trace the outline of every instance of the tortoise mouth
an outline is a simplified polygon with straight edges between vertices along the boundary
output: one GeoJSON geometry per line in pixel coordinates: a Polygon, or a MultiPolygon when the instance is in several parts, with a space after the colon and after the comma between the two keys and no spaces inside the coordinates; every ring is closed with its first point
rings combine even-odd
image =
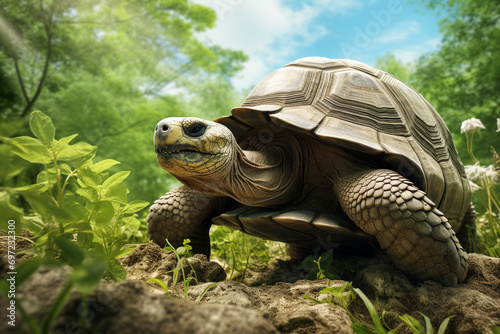
{"type": "Polygon", "coordinates": [[[155,148],[155,152],[157,153],[157,157],[165,160],[176,159],[182,160],[184,161],[189,160],[192,162],[197,157],[201,158],[206,155],[212,155],[211,153],[203,152],[198,148],[194,146],[190,145],[184,145],[175,144],[171,145],[157,145],[155,148]]]}

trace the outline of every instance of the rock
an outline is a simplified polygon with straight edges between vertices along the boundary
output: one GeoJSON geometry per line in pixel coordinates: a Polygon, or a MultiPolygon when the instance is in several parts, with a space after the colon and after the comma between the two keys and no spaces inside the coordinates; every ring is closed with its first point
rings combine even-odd
{"type": "MultiPolygon", "coordinates": [[[[146,280],[150,278],[156,278],[165,281],[168,285],[171,281],[173,274],[172,270],[176,269],[177,263],[177,256],[173,253],[165,253],[157,244],[151,243],[146,243],[137,246],[131,254],[120,259],[120,262],[127,272],[127,278],[134,280],[146,280]]],[[[202,254],[196,254],[192,257],[187,259],[183,266],[184,271],[188,276],[192,269],[195,271],[198,282],[216,282],[225,280],[226,274],[224,270],[218,263],[208,260],[206,256],[202,254]]]]}
{"type": "MultiPolygon", "coordinates": [[[[323,301],[327,296],[318,292],[329,285],[342,286],[346,281],[329,281],[325,279],[310,281],[300,279],[304,274],[296,261],[283,261],[252,273],[251,279],[252,285],[264,282],[273,283],[251,286],[231,281],[221,281],[212,286],[210,282],[189,287],[187,300],[178,297],[184,297],[184,286],[180,283],[170,291],[174,297],[168,295],[156,284],[144,281],[152,277],[168,281],[171,275],[166,273],[177,266],[176,254],[167,254],[154,244],[139,245],[135,251],[120,260],[128,272],[127,282],[118,283],[102,282],[96,291],[90,295],[87,304],[87,327],[81,329],[82,297],[75,291],[57,319],[55,325],[54,332],[70,332],[115,333],[123,334],[141,332],[182,333],[352,333],[350,316],[342,306],[328,303],[317,303],[304,297],[304,295],[323,301]],[[201,302],[193,302],[204,294],[201,302]]],[[[420,311],[431,319],[434,329],[447,317],[454,315],[449,324],[447,333],[489,333],[491,325],[500,325],[500,259],[469,253],[469,269],[465,283],[454,287],[445,287],[433,281],[418,282],[412,281],[396,268],[387,255],[382,254],[373,258],[338,255],[334,259],[334,266],[329,271],[338,273],[342,278],[353,282],[353,286],[361,289],[371,299],[380,316],[385,309],[384,322],[399,333],[410,333],[409,329],[398,317],[404,314],[408,314],[423,322],[420,311]]],[[[44,268],[20,286],[17,296],[22,302],[28,314],[43,318],[66,281],[67,271],[44,268]]],[[[190,265],[186,263],[185,271],[193,267],[200,282],[224,279],[225,275],[217,263],[208,261],[205,256],[197,255],[190,259],[190,265]]],[[[349,311],[362,323],[371,323],[367,308],[359,297],[350,304],[349,311]]],[[[4,322],[0,322],[0,333],[8,333],[12,329],[4,322]]],[[[6,307],[7,300],[0,298],[0,308],[6,307]]],[[[16,323],[23,324],[20,312],[16,323]]]]}
{"type": "MultiPolygon", "coordinates": [[[[410,281],[406,276],[396,269],[388,257],[382,256],[375,259],[360,261],[359,270],[354,280],[353,285],[361,289],[371,300],[381,315],[382,310],[386,311],[386,321],[394,327],[398,333],[408,329],[397,317],[406,313],[419,320],[423,319],[417,312],[421,312],[430,318],[435,329],[447,316],[453,316],[448,327],[448,333],[488,333],[492,325],[500,325],[500,259],[478,254],[469,254],[469,268],[467,277],[464,283],[454,287],[445,287],[433,281],[427,281],[419,283],[410,281]]],[[[357,300],[356,314],[367,308],[357,300]]]]}
{"type": "MultiPolygon", "coordinates": [[[[81,318],[83,303],[82,296],[74,291],[56,321],[53,329],[54,333],[72,333],[85,332],[115,334],[146,333],[278,333],[271,323],[267,320],[257,311],[233,305],[198,303],[151,292],[143,282],[126,281],[119,283],[102,282],[97,289],[87,298],[86,327],[82,328],[81,318]]],[[[30,315],[42,318],[53,303],[58,292],[65,283],[65,275],[59,271],[51,269],[41,269],[19,288],[18,299],[30,315]]],[[[14,333],[14,329],[2,321],[0,325],[0,333],[14,333]]],[[[21,327],[24,322],[18,311],[16,322],[18,332],[23,332],[21,327]]],[[[2,298],[0,306],[3,310],[7,307],[6,301],[2,298]]]]}
{"type": "MultiPolygon", "coordinates": [[[[250,287],[243,284],[229,281],[221,282],[207,292],[203,300],[211,303],[235,305],[257,310],[273,323],[276,328],[282,333],[353,333],[350,325],[351,321],[347,311],[338,305],[330,304],[318,304],[304,298],[304,294],[318,299],[319,291],[327,286],[327,279],[312,281],[301,280],[294,283],[278,283],[274,285],[264,285],[256,287],[250,287]]],[[[207,284],[191,287],[188,294],[194,299],[198,297],[206,287],[207,284]]],[[[344,281],[332,281],[332,285],[342,285],[344,281]]]]}

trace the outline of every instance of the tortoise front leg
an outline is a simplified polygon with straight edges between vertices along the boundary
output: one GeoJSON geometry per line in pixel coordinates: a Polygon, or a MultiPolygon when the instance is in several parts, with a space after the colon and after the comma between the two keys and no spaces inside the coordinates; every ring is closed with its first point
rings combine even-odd
{"type": "Polygon", "coordinates": [[[448,221],[431,200],[409,180],[391,170],[372,170],[351,175],[341,180],[336,189],[340,204],[351,220],[367,233],[375,236],[384,250],[391,256],[397,267],[419,280],[433,279],[447,285],[454,285],[464,280],[467,272],[467,257],[448,221]]]}
{"type": "Polygon", "coordinates": [[[223,211],[225,203],[228,203],[228,198],[204,194],[184,186],[172,190],[156,200],[149,210],[149,214],[147,218],[148,227],[147,228],[150,235],[150,239],[163,248],[166,243],[165,238],[176,248],[183,245],[183,239],[190,239],[192,248],[194,253],[201,253],[210,256],[210,245],[209,230],[212,223],[211,218],[218,215],[223,211]]]}

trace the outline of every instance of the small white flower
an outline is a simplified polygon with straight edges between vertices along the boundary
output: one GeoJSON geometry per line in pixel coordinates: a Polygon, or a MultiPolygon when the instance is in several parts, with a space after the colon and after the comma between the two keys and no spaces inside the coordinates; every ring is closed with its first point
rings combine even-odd
{"type": "Polygon", "coordinates": [[[485,174],[485,168],[480,166],[478,161],[473,165],[468,165],[464,167],[467,176],[470,181],[477,182],[481,181],[483,177],[485,174]]]}
{"type": "Polygon", "coordinates": [[[468,178],[470,182],[476,182],[480,184],[484,182],[484,178],[487,178],[491,184],[497,183],[500,177],[499,173],[498,173],[493,165],[489,165],[488,167],[484,167],[480,166],[479,162],[477,162],[473,165],[469,165],[465,166],[465,171],[468,178]]]}
{"type": "Polygon", "coordinates": [[[482,188],[475,183],[469,180],[469,184],[472,192],[474,192],[481,189],[482,188]]]}
{"type": "Polygon", "coordinates": [[[489,165],[487,168],[486,166],[485,175],[490,181],[493,184],[497,183],[499,179],[500,175],[493,165],[489,165]]]}
{"type": "Polygon", "coordinates": [[[485,127],[482,123],[481,120],[475,118],[471,118],[462,122],[461,129],[461,133],[474,132],[478,130],[485,129],[485,127]]]}
{"type": "Polygon", "coordinates": [[[497,131],[495,132],[500,132],[500,118],[497,118],[497,131]]]}

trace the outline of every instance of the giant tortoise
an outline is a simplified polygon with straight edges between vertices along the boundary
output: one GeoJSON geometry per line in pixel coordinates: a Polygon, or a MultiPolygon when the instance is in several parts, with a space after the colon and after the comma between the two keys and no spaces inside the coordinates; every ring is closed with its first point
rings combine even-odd
{"type": "Polygon", "coordinates": [[[230,116],[218,118],[213,122],[191,117],[162,119],[156,126],[154,140],[158,163],[184,185],[168,192],[152,205],[147,220],[151,240],[163,247],[166,237],[173,246],[180,246],[185,238],[189,238],[195,252],[210,254],[209,229],[213,223],[230,227],[258,237],[287,243],[294,254],[301,254],[299,250],[346,246],[373,241],[386,251],[398,267],[416,280],[432,279],[447,285],[453,285],[463,281],[467,270],[467,256],[456,235],[465,225],[473,226],[475,217],[471,202],[471,190],[448,129],[440,116],[422,96],[409,86],[387,73],[356,61],[310,57],[297,60],[269,74],[251,92],[240,107],[233,108],[230,116]]]}

